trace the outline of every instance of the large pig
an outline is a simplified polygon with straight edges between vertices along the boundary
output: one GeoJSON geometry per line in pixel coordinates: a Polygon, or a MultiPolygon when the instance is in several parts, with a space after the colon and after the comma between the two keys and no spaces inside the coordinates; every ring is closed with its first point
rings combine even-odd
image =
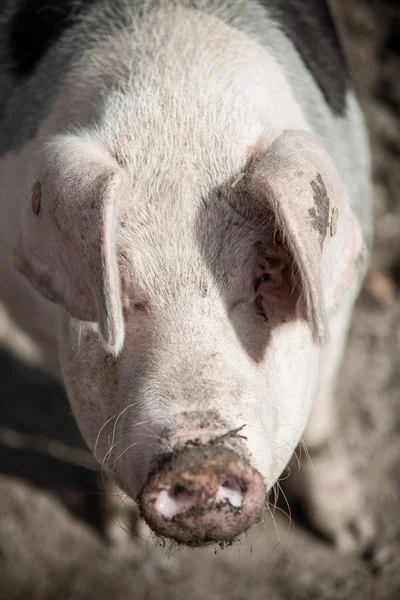
{"type": "Polygon", "coordinates": [[[334,399],[336,382],[352,310],[366,268],[371,239],[370,171],[368,146],[363,120],[325,2],[318,0],[58,0],[4,0],[0,6],[0,266],[1,298],[15,319],[40,344],[49,366],[63,379],[81,432],[98,459],[130,497],[138,499],[143,516],[156,533],[190,544],[234,539],[259,519],[269,492],[284,470],[303,435],[315,467],[306,464],[293,481],[316,527],[346,548],[364,536],[363,498],[338,437],[334,399]]]}

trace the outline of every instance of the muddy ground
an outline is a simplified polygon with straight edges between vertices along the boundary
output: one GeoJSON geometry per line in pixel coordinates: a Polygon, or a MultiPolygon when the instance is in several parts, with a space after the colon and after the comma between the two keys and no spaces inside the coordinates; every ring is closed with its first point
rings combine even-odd
{"type": "Polygon", "coordinates": [[[76,429],[60,387],[35,368],[36,352],[0,312],[0,332],[4,345],[0,352],[0,600],[66,600],[185,599],[235,600],[390,599],[400,597],[400,196],[400,5],[397,0],[331,0],[370,128],[374,163],[376,234],[372,268],[356,309],[339,388],[343,436],[352,453],[356,468],[367,490],[368,501],[379,528],[373,549],[363,557],[344,557],[297,522],[290,524],[286,516],[276,512],[276,525],[267,519],[233,548],[197,550],[155,549],[150,535],[142,528],[135,539],[111,545],[104,541],[104,499],[99,474],[76,429]]]}

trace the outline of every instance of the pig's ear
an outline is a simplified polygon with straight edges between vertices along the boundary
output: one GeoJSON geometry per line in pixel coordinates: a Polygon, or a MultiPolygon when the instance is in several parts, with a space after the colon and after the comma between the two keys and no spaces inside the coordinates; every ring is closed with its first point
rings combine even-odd
{"type": "Polygon", "coordinates": [[[356,272],[359,259],[366,253],[360,227],[351,210],[342,183],[329,155],[312,134],[288,130],[279,136],[266,151],[255,157],[249,170],[251,175],[250,186],[252,196],[263,206],[272,209],[278,226],[294,260],[299,279],[306,312],[306,317],[312,329],[314,339],[323,344],[327,338],[327,317],[339,303],[342,297],[351,287],[357,276],[356,272]]]}
{"type": "Polygon", "coordinates": [[[121,291],[116,246],[119,199],[124,181],[124,172],[117,162],[99,142],[84,136],[64,135],[55,137],[45,148],[40,171],[23,215],[20,241],[15,253],[17,267],[46,298],[63,306],[74,317],[80,320],[96,322],[104,345],[107,350],[115,354],[122,348],[124,337],[124,326],[121,302],[121,291]]]}

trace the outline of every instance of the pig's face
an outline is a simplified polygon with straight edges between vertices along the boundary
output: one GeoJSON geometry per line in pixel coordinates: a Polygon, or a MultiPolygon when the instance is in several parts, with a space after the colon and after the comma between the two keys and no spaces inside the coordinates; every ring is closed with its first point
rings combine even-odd
{"type": "MultiPolygon", "coordinates": [[[[50,217],[48,190],[55,194],[50,174],[42,173],[42,239],[56,235],[60,250],[59,264],[43,266],[43,253],[23,240],[18,253],[19,265],[41,291],[67,307],[61,345],[62,370],[76,418],[86,440],[102,464],[110,468],[124,491],[136,498],[140,493],[143,514],[155,530],[185,542],[232,538],[252,524],[260,515],[266,492],[281,474],[304,430],[318,378],[319,343],[323,339],[327,304],[321,285],[321,269],[325,263],[332,269],[327,291],[331,305],[338,301],[332,255],[323,251],[331,210],[331,193],[344,211],[349,211],[336,188],[335,173],[307,136],[289,133],[262,156],[244,165],[247,174],[234,188],[231,181],[195,201],[190,201],[190,181],[171,190],[173,197],[160,204],[158,194],[137,182],[134,203],[121,201],[116,209],[111,198],[118,193],[125,199],[131,190],[111,158],[95,187],[102,210],[91,200],[89,215],[59,241],[65,206],[59,199],[50,217]],[[68,244],[80,255],[79,269],[68,261],[68,244]],[[84,236],[90,230],[91,249],[84,236]]],[[[355,239],[348,266],[339,268],[340,285],[345,275],[350,283],[360,240],[355,239]]],[[[86,181],[68,176],[64,186],[84,186],[86,181]]],[[[105,161],[101,153],[93,153],[93,163],[105,161]]],[[[39,215],[31,214],[29,220],[35,222],[39,215]]]]}
{"type": "Polygon", "coordinates": [[[171,451],[178,442],[211,438],[241,427],[242,446],[252,463],[263,475],[268,487],[274,483],[288,460],[305,424],[317,375],[317,350],[303,317],[301,303],[290,260],[281,245],[273,242],[270,223],[257,226],[233,210],[222,194],[217,209],[214,200],[200,209],[198,217],[191,224],[180,215],[154,214],[146,207],[148,222],[139,214],[136,223],[125,223],[120,239],[125,333],[124,346],[116,359],[107,356],[95,331],[76,322],[67,324],[68,339],[64,344],[64,372],[74,404],[74,409],[85,435],[101,461],[107,454],[106,465],[114,467],[124,491],[136,496],[144,483],[151,462],[162,452],[171,451]],[[95,421],[91,418],[94,405],[99,414],[95,421]],[[99,428],[109,420],[99,436],[99,428]]]}

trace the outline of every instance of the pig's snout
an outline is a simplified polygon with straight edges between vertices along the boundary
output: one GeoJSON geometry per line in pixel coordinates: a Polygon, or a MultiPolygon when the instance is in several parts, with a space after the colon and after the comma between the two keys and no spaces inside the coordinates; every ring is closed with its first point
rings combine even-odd
{"type": "Polygon", "coordinates": [[[209,444],[187,447],[173,454],[150,476],[141,494],[140,501],[142,515],[149,525],[156,533],[190,545],[195,545],[215,541],[230,541],[253,525],[259,519],[266,497],[266,489],[261,475],[234,451],[209,444]]]}

